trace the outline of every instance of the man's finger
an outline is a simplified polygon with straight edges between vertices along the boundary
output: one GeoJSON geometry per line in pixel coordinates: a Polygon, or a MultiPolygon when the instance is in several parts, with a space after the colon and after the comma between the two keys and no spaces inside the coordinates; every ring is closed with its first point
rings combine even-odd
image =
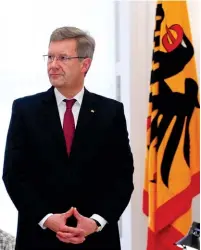
{"type": "Polygon", "coordinates": [[[57,232],[57,236],[61,237],[62,238],[67,238],[65,239],[71,238],[76,236],[76,234],[69,233],[57,232]]]}
{"type": "Polygon", "coordinates": [[[83,237],[72,237],[67,239],[58,235],[55,236],[61,241],[65,243],[80,244],[84,242],[85,240],[85,238],[83,237]]]}
{"type": "Polygon", "coordinates": [[[77,208],[74,208],[74,214],[75,218],[79,220],[82,216],[78,211],[77,208]]]}
{"type": "Polygon", "coordinates": [[[70,238],[69,241],[71,243],[76,244],[80,244],[84,242],[85,240],[85,238],[83,237],[72,237],[74,238],[70,238]]]}
{"type": "Polygon", "coordinates": [[[66,219],[73,215],[74,209],[72,206],[71,209],[70,209],[66,212],[63,214],[65,218],[66,219]]]}
{"type": "Polygon", "coordinates": [[[55,236],[61,241],[65,243],[70,243],[69,239],[66,239],[61,237],[57,235],[55,236]]]}
{"type": "Polygon", "coordinates": [[[65,225],[61,227],[60,226],[59,232],[67,233],[71,233],[76,235],[81,234],[79,235],[84,235],[84,230],[80,228],[70,227],[65,225]]]}

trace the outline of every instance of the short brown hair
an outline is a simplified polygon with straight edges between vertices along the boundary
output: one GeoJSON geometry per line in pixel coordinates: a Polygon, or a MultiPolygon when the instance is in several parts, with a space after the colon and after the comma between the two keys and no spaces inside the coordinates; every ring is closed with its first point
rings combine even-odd
{"type": "Polygon", "coordinates": [[[59,41],[67,39],[75,39],[77,43],[77,52],[78,56],[82,57],[91,58],[92,60],[95,48],[95,40],[88,34],[84,31],[75,27],[60,27],[62,28],[58,28],[53,31],[50,37],[50,43],[53,41],[59,41]]]}

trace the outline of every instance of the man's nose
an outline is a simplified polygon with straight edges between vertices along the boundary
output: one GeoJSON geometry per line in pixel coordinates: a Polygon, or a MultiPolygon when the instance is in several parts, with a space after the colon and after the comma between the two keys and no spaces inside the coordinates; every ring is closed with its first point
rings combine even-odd
{"type": "Polygon", "coordinates": [[[57,68],[59,67],[58,61],[56,57],[54,57],[50,64],[50,67],[57,68]]]}

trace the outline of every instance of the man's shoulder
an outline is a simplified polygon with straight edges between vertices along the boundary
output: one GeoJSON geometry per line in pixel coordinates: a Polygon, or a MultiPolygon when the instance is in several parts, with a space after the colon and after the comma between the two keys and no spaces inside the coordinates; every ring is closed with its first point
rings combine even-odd
{"type": "Polygon", "coordinates": [[[94,93],[91,92],[92,96],[93,95],[95,100],[101,104],[103,104],[113,106],[121,106],[122,104],[122,103],[114,99],[101,95],[94,93]]]}
{"type": "Polygon", "coordinates": [[[33,103],[40,101],[38,100],[42,100],[45,96],[47,92],[48,91],[43,91],[45,92],[40,92],[32,95],[28,95],[26,96],[20,97],[14,100],[15,103],[24,104],[30,103],[35,102],[33,103]]]}

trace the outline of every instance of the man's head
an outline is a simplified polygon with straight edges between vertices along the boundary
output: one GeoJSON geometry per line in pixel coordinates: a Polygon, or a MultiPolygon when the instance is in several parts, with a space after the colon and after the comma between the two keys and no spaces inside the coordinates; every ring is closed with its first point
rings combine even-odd
{"type": "Polygon", "coordinates": [[[85,32],[75,27],[64,27],[56,29],[52,32],[50,39],[48,53],[47,58],[48,74],[50,81],[52,85],[58,88],[65,89],[69,89],[80,90],[83,86],[85,76],[90,67],[95,47],[95,43],[94,39],[85,32]]]}

